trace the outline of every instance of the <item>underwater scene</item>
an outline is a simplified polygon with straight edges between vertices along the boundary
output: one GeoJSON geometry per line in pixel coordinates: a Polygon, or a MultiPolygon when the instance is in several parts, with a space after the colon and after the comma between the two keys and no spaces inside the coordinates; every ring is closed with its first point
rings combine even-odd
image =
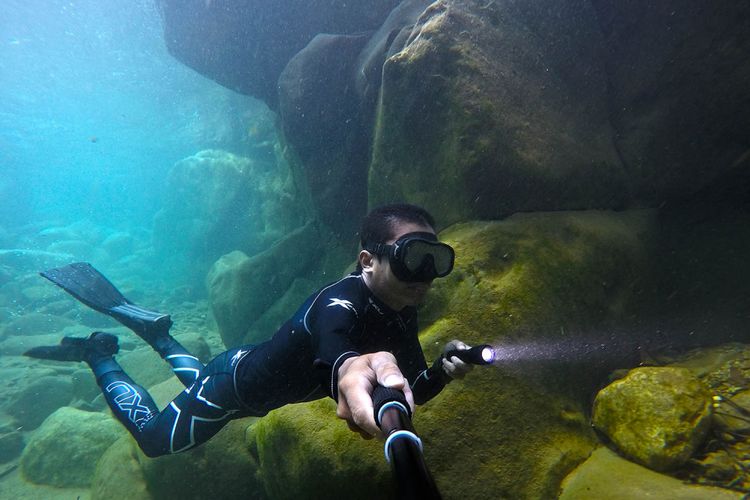
{"type": "Polygon", "coordinates": [[[750,498],[750,44],[750,6],[747,2],[572,0],[4,0],[0,16],[0,498],[17,499],[351,499],[736,499],[750,498]]]}

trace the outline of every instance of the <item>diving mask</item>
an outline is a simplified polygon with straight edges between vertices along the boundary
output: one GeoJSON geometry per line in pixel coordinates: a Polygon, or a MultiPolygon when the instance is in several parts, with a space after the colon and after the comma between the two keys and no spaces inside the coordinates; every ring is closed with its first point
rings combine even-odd
{"type": "Polygon", "coordinates": [[[425,232],[413,232],[404,235],[392,244],[369,244],[364,248],[376,255],[388,256],[392,271],[399,280],[406,282],[428,282],[438,277],[445,277],[452,271],[454,263],[455,253],[452,247],[444,243],[438,242],[436,234],[425,232]]]}

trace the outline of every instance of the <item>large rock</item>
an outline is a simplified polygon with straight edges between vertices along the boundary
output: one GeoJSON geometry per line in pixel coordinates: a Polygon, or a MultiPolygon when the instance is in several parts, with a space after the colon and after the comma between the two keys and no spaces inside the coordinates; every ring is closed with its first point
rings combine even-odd
{"type": "Polygon", "coordinates": [[[121,497],[123,493],[123,485],[127,485],[127,497],[132,500],[150,500],[154,498],[149,492],[145,477],[140,465],[139,459],[142,454],[134,440],[129,436],[122,436],[106,450],[97,463],[91,483],[91,498],[105,500],[121,497]]]}
{"type": "Polygon", "coordinates": [[[590,458],[567,477],[563,483],[559,499],[564,500],[602,499],[615,500],[632,500],[638,498],[647,498],[657,500],[670,500],[678,498],[684,500],[703,500],[707,499],[726,500],[742,498],[742,493],[725,489],[705,486],[689,485],[678,479],[655,472],[626,460],[606,448],[600,448],[592,454],[590,458]]]}
{"type": "Polygon", "coordinates": [[[391,0],[376,2],[357,0],[343,3],[331,0],[310,1],[294,0],[283,3],[273,0],[247,0],[240,2],[207,2],[203,0],[159,0],[163,22],[165,42],[170,53],[179,60],[204,75],[229,88],[264,100],[271,108],[276,108],[277,90],[276,85],[280,74],[290,59],[319,33],[354,34],[376,29],[400,0],[391,0]]]}
{"type": "Polygon", "coordinates": [[[364,213],[367,205],[367,180],[373,125],[373,118],[381,81],[382,65],[391,47],[402,45],[401,38],[406,35],[430,2],[425,0],[405,0],[394,9],[376,32],[351,35],[319,34],[290,60],[279,78],[279,105],[280,123],[287,148],[287,156],[301,173],[304,183],[308,188],[319,219],[346,238],[358,229],[358,217],[341,217],[341,212],[358,215],[364,213]]]}
{"type": "Polygon", "coordinates": [[[285,140],[294,152],[290,157],[296,160],[318,211],[320,220],[347,234],[355,233],[358,222],[357,217],[341,217],[341,213],[361,214],[366,208],[366,168],[369,145],[369,129],[362,124],[363,116],[353,82],[354,66],[358,55],[369,39],[366,35],[325,35],[317,36],[291,60],[282,73],[279,80],[280,118],[285,140]]]}
{"type": "Polygon", "coordinates": [[[421,17],[401,51],[386,59],[375,129],[369,187],[371,206],[407,198],[430,209],[443,224],[472,219],[499,218],[518,211],[618,207],[627,199],[626,174],[613,142],[614,132],[609,122],[607,79],[596,14],[590,5],[570,2],[493,2],[446,0],[434,2],[421,17]]]}
{"type": "Polygon", "coordinates": [[[97,462],[108,447],[126,432],[119,423],[106,414],[85,412],[64,406],[50,416],[33,436],[24,450],[21,459],[21,471],[25,478],[33,483],[44,484],[61,487],[86,486],[90,484],[97,462]]]}
{"type": "Polygon", "coordinates": [[[308,224],[296,230],[264,252],[250,258],[241,252],[233,252],[224,256],[216,262],[210,271],[207,280],[212,310],[225,345],[229,348],[244,343],[257,342],[271,336],[273,332],[265,332],[265,338],[247,338],[246,336],[252,324],[259,319],[274,302],[281,298],[296,279],[305,276],[309,270],[310,265],[317,256],[315,249],[320,243],[320,235],[314,224],[308,224]]]}
{"type": "Polygon", "coordinates": [[[620,451],[633,460],[657,471],[664,471],[677,468],[685,463],[705,440],[711,424],[711,397],[705,386],[686,369],[667,367],[641,367],[633,370],[624,378],[613,383],[601,390],[595,399],[593,413],[593,425],[605,434],[620,451]]]}

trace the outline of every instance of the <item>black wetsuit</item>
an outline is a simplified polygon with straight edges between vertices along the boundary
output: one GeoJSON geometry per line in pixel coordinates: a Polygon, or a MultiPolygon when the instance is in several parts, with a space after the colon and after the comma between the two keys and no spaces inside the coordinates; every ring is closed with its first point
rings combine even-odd
{"type": "Polygon", "coordinates": [[[328,396],[337,399],[337,371],[348,357],[387,350],[393,353],[402,372],[410,382],[416,403],[421,404],[435,396],[445,386],[442,370],[428,370],[417,335],[417,311],[410,307],[396,313],[374,296],[358,273],[354,273],[320,290],[308,298],[292,318],[285,323],[270,340],[258,345],[248,345],[228,350],[204,366],[176,342],[171,341],[159,351],[187,388],[160,413],[149,394],[129,378],[111,357],[91,364],[114,415],[130,430],[147,456],[155,456],[187,450],[209,439],[231,419],[247,416],[260,416],[286,404],[313,400],[328,396]]]}

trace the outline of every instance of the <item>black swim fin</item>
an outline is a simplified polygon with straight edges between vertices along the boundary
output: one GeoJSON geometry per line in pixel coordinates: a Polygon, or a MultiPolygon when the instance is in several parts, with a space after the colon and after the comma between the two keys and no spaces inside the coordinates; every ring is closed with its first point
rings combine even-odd
{"type": "Polygon", "coordinates": [[[95,310],[108,315],[112,317],[122,324],[131,329],[148,341],[154,336],[166,334],[171,326],[172,322],[169,315],[149,310],[136,305],[124,297],[108,279],[88,263],[80,262],[41,272],[41,276],[53,282],[84,304],[95,310]]]}
{"type": "Polygon", "coordinates": [[[68,337],[64,337],[58,346],[43,346],[35,347],[25,352],[24,356],[41,359],[60,361],[85,361],[93,358],[114,356],[119,350],[118,340],[116,336],[102,332],[93,332],[88,338],[68,337]]]}

